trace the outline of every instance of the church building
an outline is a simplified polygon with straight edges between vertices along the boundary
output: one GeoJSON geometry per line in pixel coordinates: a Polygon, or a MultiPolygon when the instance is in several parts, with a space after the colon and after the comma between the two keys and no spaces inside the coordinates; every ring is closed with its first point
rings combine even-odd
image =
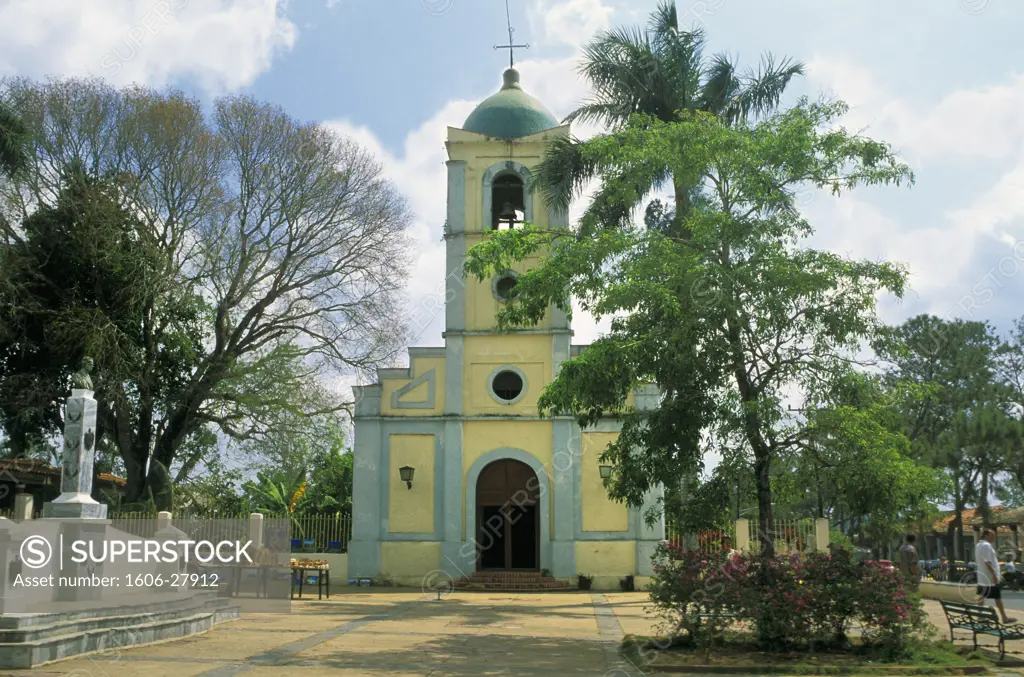
{"type": "MultiPolygon", "coordinates": [[[[621,426],[612,418],[582,431],[571,416],[539,417],[537,398],[565,362],[587,348],[573,343],[568,316],[553,306],[539,326],[499,333],[495,317],[528,261],[485,282],[463,276],[466,252],[494,231],[530,222],[542,227],[568,225],[566,212],[546,208],[540,195],[530,192],[532,173],[543,157],[550,140],[570,134],[544,105],[523,91],[517,70],[507,69],[501,90],[478,105],[460,128],[448,128],[445,327],[443,347],[409,347],[409,368],[380,369],[377,384],[356,387],[352,540],[349,544],[348,571],[352,578],[386,577],[401,585],[420,586],[425,578],[451,577],[457,581],[492,572],[520,572],[529,581],[544,573],[574,586],[578,575],[593,576],[595,588],[617,588],[622,577],[634,575],[638,590],[651,573],[651,556],[664,535],[664,522],[648,527],[642,513],[660,500],[660,492],[651,491],[640,510],[609,500],[602,476],[612,471],[598,460],[621,426]]],[[[650,386],[632,395],[629,404],[640,409],[655,407],[658,389],[650,386]]]]}

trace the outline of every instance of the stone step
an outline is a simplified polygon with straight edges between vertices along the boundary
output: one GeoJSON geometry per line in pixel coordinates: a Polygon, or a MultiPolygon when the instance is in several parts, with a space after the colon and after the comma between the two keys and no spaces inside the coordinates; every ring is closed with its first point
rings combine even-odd
{"type": "Polygon", "coordinates": [[[120,604],[108,602],[98,607],[41,613],[9,613],[0,615],[0,630],[17,629],[38,625],[58,623],[77,619],[132,615],[142,612],[146,613],[193,608],[198,604],[208,603],[222,599],[213,591],[193,591],[183,596],[169,596],[165,598],[154,596],[154,600],[142,605],[138,602],[138,595],[134,593],[123,596],[124,603],[120,604]]]}
{"type": "MultiPolygon", "coordinates": [[[[50,622],[44,623],[36,622],[12,629],[0,629],[0,645],[34,642],[48,638],[72,633],[123,627],[146,622],[158,622],[197,614],[217,612],[230,607],[229,599],[214,599],[201,598],[188,603],[171,605],[130,609],[131,613],[117,615],[103,614],[91,617],[55,618],[50,622]]],[[[124,607],[118,607],[118,611],[125,611],[124,607]]]]}
{"type": "Polygon", "coordinates": [[[208,631],[216,624],[238,619],[240,607],[227,605],[218,601],[204,605],[208,608],[169,610],[123,616],[106,615],[99,617],[60,621],[56,623],[42,623],[19,630],[9,630],[4,633],[22,633],[23,641],[0,642],[0,668],[24,669],[93,652],[116,650],[155,642],[181,638],[208,631]],[[59,634],[48,634],[53,628],[59,628],[59,634]],[[26,639],[34,633],[38,635],[37,639],[26,639]]]}
{"type": "Polygon", "coordinates": [[[574,589],[569,586],[561,587],[540,588],[533,586],[486,586],[469,584],[471,585],[457,586],[456,589],[461,592],[513,593],[528,592],[541,594],[547,592],[566,592],[574,589]]]}
{"type": "Polygon", "coordinates": [[[494,581],[504,583],[555,583],[559,581],[549,576],[530,576],[512,577],[490,576],[471,576],[463,581],[476,581],[487,582],[494,581]]]}
{"type": "Polygon", "coordinates": [[[528,581],[504,581],[482,580],[469,580],[456,583],[456,585],[483,585],[520,586],[545,587],[568,587],[569,583],[556,581],[538,581],[534,582],[528,581]]]}
{"type": "Polygon", "coordinates": [[[456,588],[460,590],[471,591],[475,590],[497,592],[506,591],[541,591],[566,590],[572,587],[569,582],[542,575],[538,572],[528,571],[499,572],[479,571],[456,582],[456,588]]]}

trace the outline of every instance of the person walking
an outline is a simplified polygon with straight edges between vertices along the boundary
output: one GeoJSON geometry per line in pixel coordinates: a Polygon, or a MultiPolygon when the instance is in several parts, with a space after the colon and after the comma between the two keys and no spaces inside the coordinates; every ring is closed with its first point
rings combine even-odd
{"type": "Polygon", "coordinates": [[[996,538],[996,534],[994,530],[987,528],[982,531],[981,538],[975,549],[975,556],[977,580],[977,592],[980,604],[984,604],[984,600],[989,599],[993,600],[1004,624],[1016,622],[1016,618],[1008,617],[1001,598],[1001,588],[1000,565],[997,554],[992,544],[996,538]]]}
{"type": "Polygon", "coordinates": [[[921,572],[919,562],[918,554],[915,546],[916,537],[912,532],[906,536],[904,545],[899,549],[899,568],[910,590],[917,592],[919,588],[921,572]]]}

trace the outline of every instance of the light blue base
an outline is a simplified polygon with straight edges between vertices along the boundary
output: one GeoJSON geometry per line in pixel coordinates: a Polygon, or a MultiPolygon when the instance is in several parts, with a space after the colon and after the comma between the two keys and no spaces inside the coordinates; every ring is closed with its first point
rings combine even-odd
{"type": "Polygon", "coordinates": [[[552,544],[552,572],[553,576],[560,578],[572,577],[577,575],[575,560],[575,542],[571,541],[554,541],[552,544]]]}
{"type": "Polygon", "coordinates": [[[654,573],[653,563],[652,559],[658,546],[660,545],[660,541],[636,541],[636,575],[641,576],[652,576],[654,573]]]}
{"type": "Polygon", "coordinates": [[[460,541],[443,541],[441,547],[441,569],[456,579],[470,576],[476,569],[475,547],[473,543],[460,541]]]}
{"type": "Polygon", "coordinates": [[[348,576],[354,578],[372,578],[380,575],[380,568],[381,554],[379,541],[350,541],[348,547],[348,576]]]}

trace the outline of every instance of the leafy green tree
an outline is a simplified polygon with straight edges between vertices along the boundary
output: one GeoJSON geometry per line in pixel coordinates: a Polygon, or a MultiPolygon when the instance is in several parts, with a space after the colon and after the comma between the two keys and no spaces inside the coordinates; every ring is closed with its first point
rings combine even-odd
{"type": "Polygon", "coordinates": [[[803,411],[808,423],[807,436],[794,451],[782,458],[776,475],[779,503],[797,508],[797,516],[825,517],[843,527],[853,520],[863,534],[879,544],[889,541],[907,526],[923,519],[936,517],[935,504],[945,497],[947,490],[944,475],[910,455],[910,443],[901,430],[898,406],[907,397],[907,393],[886,391],[878,377],[851,369],[842,369],[834,377],[813,388],[803,411]]]}
{"type": "MultiPolygon", "coordinates": [[[[750,449],[761,532],[772,533],[772,465],[782,454],[808,438],[807,425],[789,415],[782,401],[790,388],[806,389],[836,369],[876,327],[875,298],[881,292],[903,293],[905,271],[891,264],[853,260],[805,246],[812,227],[794,207],[795,192],[810,185],[838,192],[859,185],[902,183],[913,178],[885,144],[853,135],[837,125],[844,104],[802,104],[756,124],[728,125],[711,114],[689,113],[670,123],[640,116],[625,129],[588,141],[582,153],[590,166],[599,167],[603,187],[575,228],[543,232],[533,227],[500,232],[470,250],[465,269],[483,279],[527,256],[546,253],[541,263],[517,278],[517,295],[498,314],[500,327],[538,323],[552,303],[570,312],[570,294],[597,317],[612,316],[611,331],[564,365],[539,400],[543,412],[571,412],[583,428],[614,412],[623,411],[629,392],[644,383],[658,383],[664,393],[653,412],[624,411],[621,436],[602,456],[616,467],[609,489],[612,496],[640,506],[645,492],[660,483],[669,487],[696,470],[709,444],[750,449]],[[641,199],[651,175],[666,167],[704,188],[685,221],[688,239],[623,223],[618,216],[641,199]]],[[[762,539],[767,553],[773,552],[772,539],[762,539]]]]}
{"type": "Polygon", "coordinates": [[[270,478],[278,478],[274,481],[280,485],[281,478],[285,478],[289,487],[295,484],[294,478],[301,476],[308,480],[303,498],[296,508],[300,513],[333,513],[351,510],[352,478],[352,454],[344,450],[345,436],[341,421],[335,416],[295,417],[286,427],[281,427],[268,436],[239,444],[234,447],[248,461],[246,465],[249,471],[270,478]]]}
{"type": "Polygon", "coordinates": [[[290,472],[266,470],[258,473],[255,481],[248,481],[243,484],[243,489],[253,507],[277,515],[291,514],[296,515],[302,513],[302,505],[306,500],[305,495],[308,484],[307,470],[301,467],[299,470],[290,472]]]}
{"type": "Polygon", "coordinates": [[[694,534],[701,531],[726,528],[732,522],[756,508],[756,502],[749,455],[742,449],[721,448],[722,457],[709,477],[685,480],[679,485],[666,487],[664,505],[665,518],[672,521],[682,533],[694,534]]]}
{"type": "MultiPolygon", "coordinates": [[[[764,55],[760,69],[742,72],[727,54],[706,55],[704,31],[681,29],[675,1],[661,0],[652,14],[648,29],[629,27],[603,32],[586,46],[579,72],[589,83],[593,97],[570,114],[565,121],[595,121],[620,130],[638,113],[663,122],[674,122],[681,111],[700,111],[710,113],[727,125],[743,121],[752,115],[763,115],[774,111],[792,78],[803,73],[803,64],[764,55]]],[[[586,144],[572,139],[556,141],[540,167],[540,183],[549,203],[566,208],[574,195],[591,179],[608,171],[598,165],[602,158],[585,152],[586,144]]],[[[687,168],[650,165],[644,174],[634,172],[631,177],[638,182],[631,200],[615,200],[621,219],[651,191],[665,182],[673,183],[676,207],[668,216],[668,224],[680,233],[681,222],[673,217],[689,213],[700,175],[687,168]]]]}
{"type": "Polygon", "coordinates": [[[1005,433],[1000,435],[1004,469],[1009,475],[1006,481],[996,486],[997,496],[1005,503],[1009,502],[1017,506],[1024,505],[1024,443],[1021,439],[1021,429],[1024,425],[1024,356],[1024,317],[1016,320],[1008,338],[997,350],[997,371],[1000,381],[1006,387],[1010,404],[1007,415],[1013,419],[1013,426],[1018,434],[1007,437],[1005,433]]]}
{"type": "Polygon", "coordinates": [[[252,511],[249,498],[242,490],[243,474],[241,468],[228,468],[221,455],[207,450],[203,454],[201,468],[194,469],[186,478],[179,474],[174,485],[174,511],[205,516],[224,515],[243,515],[252,511]]]}
{"type": "Polygon", "coordinates": [[[310,468],[310,483],[307,495],[307,511],[319,513],[350,512],[352,505],[353,467],[353,454],[338,447],[319,451],[314,457],[310,468]]]}
{"type": "Polygon", "coordinates": [[[949,526],[947,547],[953,549],[963,532],[962,514],[968,505],[976,504],[984,518],[988,519],[988,499],[993,480],[1006,466],[1004,461],[1020,435],[1011,410],[1010,391],[999,378],[997,360],[1001,343],[993,328],[987,322],[943,319],[929,315],[920,315],[884,332],[875,349],[887,364],[887,379],[894,387],[901,384],[914,386],[898,407],[902,430],[911,443],[911,454],[947,474],[954,517],[949,526]]]}

